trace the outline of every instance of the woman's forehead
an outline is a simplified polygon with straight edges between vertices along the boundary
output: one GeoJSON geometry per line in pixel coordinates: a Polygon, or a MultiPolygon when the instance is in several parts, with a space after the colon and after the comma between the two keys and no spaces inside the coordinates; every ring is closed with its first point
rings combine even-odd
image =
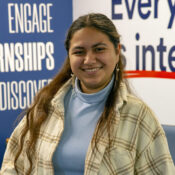
{"type": "Polygon", "coordinates": [[[70,47],[80,47],[84,45],[90,45],[92,46],[93,44],[93,47],[97,45],[104,44],[110,42],[109,37],[107,35],[100,31],[93,28],[83,28],[75,32],[70,41],[70,47]]]}

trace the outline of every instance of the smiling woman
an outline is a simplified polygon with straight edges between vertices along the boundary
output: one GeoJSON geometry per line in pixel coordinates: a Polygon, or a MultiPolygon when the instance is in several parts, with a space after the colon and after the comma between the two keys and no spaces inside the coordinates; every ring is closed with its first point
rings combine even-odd
{"type": "Polygon", "coordinates": [[[120,46],[119,44],[117,48],[116,49],[109,39],[109,37],[105,34],[101,32],[100,32],[94,28],[86,27],[88,28],[83,28],[76,32],[71,40],[69,54],[70,64],[72,71],[75,75],[80,81],[80,86],[82,91],[86,93],[93,93],[97,92],[105,87],[109,82],[110,81],[115,68],[119,60],[120,46]]]}
{"type": "Polygon", "coordinates": [[[65,43],[67,51],[67,57],[63,66],[54,79],[37,94],[33,103],[28,109],[24,117],[12,134],[9,140],[5,154],[1,170],[2,174],[33,174],[44,175],[42,174],[89,175],[97,174],[104,175],[121,175],[125,174],[130,175],[154,174],[165,175],[174,175],[175,173],[173,162],[169,150],[165,134],[161,126],[151,110],[146,104],[132,94],[126,81],[123,74],[123,57],[120,50],[120,37],[112,21],[103,14],[96,14],[92,13],[80,17],[74,21],[68,31],[65,43]]]}

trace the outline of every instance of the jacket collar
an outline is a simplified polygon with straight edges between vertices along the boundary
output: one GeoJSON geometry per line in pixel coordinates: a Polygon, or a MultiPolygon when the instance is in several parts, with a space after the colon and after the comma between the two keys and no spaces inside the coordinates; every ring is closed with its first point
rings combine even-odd
{"type": "Polygon", "coordinates": [[[59,115],[60,116],[57,116],[62,118],[63,121],[64,119],[64,98],[71,86],[71,83],[72,79],[69,79],[58,91],[55,95],[51,101],[51,105],[54,109],[56,114],[57,112],[59,115]]]}
{"type": "Polygon", "coordinates": [[[124,104],[125,103],[127,102],[128,91],[125,83],[123,82],[122,82],[119,87],[118,98],[117,99],[116,106],[116,110],[117,114],[119,111],[118,111],[124,104]]]}
{"type": "MultiPolygon", "coordinates": [[[[64,98],[69,89],[70,89],[71,85],[72,85],[73,88],[75,85],[75,76],[74,76],[68,80],[60,89],[55,95],[51,102],[51,106],[52,105],[55,107],[60,107],[59,109],[65,110],[64,109],[64,98]]],[[[119,110],[127,100],[128,93],[126,85],[124,82],[122,82],[119,87],[119,92],[117,101],[116,106],[116,112],[119,113],[119,110]]]]}

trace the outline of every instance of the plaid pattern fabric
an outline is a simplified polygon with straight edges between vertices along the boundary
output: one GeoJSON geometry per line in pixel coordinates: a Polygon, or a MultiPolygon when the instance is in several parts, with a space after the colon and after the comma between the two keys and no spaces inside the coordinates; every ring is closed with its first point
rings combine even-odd
{"type": "MultiPolygon", "coordinates": [[[[89,145],[85,162],[85,175],[160,175],[175,175],[175,170],[174,165],[170,155],[166,138],[163,130],[151,110],[140,100],[128,93],[124,84],[121,83],[119,97],[116,107],[116,115],[113,119],[112,125],[113,131],[111,137],[111,146],[109,149],[108,140],[108,136],[105,131],[99,140],[98,147],[99,151],[97,151],[89,145]]],[[[50,108],[50,112],[47,120],[43,124],[40,131],[36,146],[36,153],[33,154],[33,169],[31,174],[36,175],[50,175],[54,174],[52,162],[52,157],[61,137],[64,127],[64,97],[71,85],[71,80],[69,80],[58,92],[53,99],[50,108]]],[[[19,137],[21,133],[21,129],[24,127],[25,121],[25,117],[13,132],[8,143],[1,170],[1,175],[17,174],[14,168],[14,153],[16,152],[19,142],[19,137]]],[[[25,152],[25,145],[22,152],[17,162],[18,174],[25,175],[29,165],[25,152]]],[[[27,144],[28,135],[27,137],[26,135],[25,142],[27,144]]]]}

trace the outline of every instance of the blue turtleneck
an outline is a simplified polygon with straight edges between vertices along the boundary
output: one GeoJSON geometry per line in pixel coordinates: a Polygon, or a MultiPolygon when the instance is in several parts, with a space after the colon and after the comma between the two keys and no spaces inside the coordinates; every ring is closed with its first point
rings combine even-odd
{"type": "Polygon", "coordinates": [[[64,130],[59,144],[55,152],[53,157],[54,173],[57,175],[84,175],[84,169],[86,154],[95,129],[100,116],[101,116],[107,98],[113,83],[113,78],[107,86],[99,92],[91,94],[82,93],[78,85],[78,79],[75,80],[75,88],[71,88],[68,92],[66,96],[64,101],[65,111],[64,130]]]}

